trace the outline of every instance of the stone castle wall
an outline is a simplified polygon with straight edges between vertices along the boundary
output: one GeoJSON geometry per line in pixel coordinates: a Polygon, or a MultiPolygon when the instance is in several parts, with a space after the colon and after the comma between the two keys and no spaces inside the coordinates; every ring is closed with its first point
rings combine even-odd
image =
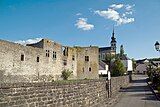
{"type": "MultiPolygon", "coordinates": [[[[0,107],[105,107],[107,103],[108,99],[108,82],[105,81],[107,80],[102,80],[98,79],[96,80],[90,80],[70,81],[65,83],[63,82],[40,83],[24,83],[4,84],[0,84],[0,107]]],[[[125,86],[129,83],[128,78],[128,76],[125,76],[121,77],[111,78],[112,81],[112,85],[111,92],[118,92],[121,86],[122,87],[127,87],[125,86]],[[116,90],[117,91],[112,91],[112,90],[116,90]]],[[[113,97],[117,94],[112,93],[112,97],[113,97]]]]}
{"type": "Polygon", "coordinates": [[[72,47],[68,47],[68,48],[61,45],[60,44],[47,39],[43,39],[39,42],[34,44],[32,44],[25,46],[18,44],[6,41],[0,40],[0,83],[28,82],[49,81],[62,79],[61,77],[61,73],[64,69],[68,69],[74,72],[70,79],[76,79],[80,77],[79,79],[87,78],[98,78],[98,58],[98,47],[81,47],[81,50],[85,50],[88,49],[88,54],[91,60],[87,63],[93,63],[94,60],[94,66],[88,65],[86,66],[88,66],[85,72],[88,72],[88,67],[93,67],[92,70],[94,75],[86,74],[84,74],[89,76],[82,77],[85,75],[81,76],[77,76],[81,74],[79,72],[78,74],[79,66],[81,70],[85,65],[78,65],[79,63],[78,62],[84,63],[85,61],[85,55],[87,55],[83,52],[79,52],[76,48],[72,47]],[[67,55],[65,57],[63,48],[67,48],[67,52],[66,50],[67,55]],[[56,58],[53,58],[53,52],[56,52],[56,58]],[[24,61],[21,61],[21,55],[24,55],[24,61]],[[37,62],[37,57],[39,57],[39,62],[37,62]],[[64,65],[64,61],[68,62],[66,63],[68,64],[64,65]],[[72,58],[74,55],[74,61],[72,58]],[[93,68],[96,66],[97,66],[97,68],[93,68]],[[49,52],[49,57],[48,55],[49,52]],[[78,57],[81,56],[80,58],[78,57]]]}

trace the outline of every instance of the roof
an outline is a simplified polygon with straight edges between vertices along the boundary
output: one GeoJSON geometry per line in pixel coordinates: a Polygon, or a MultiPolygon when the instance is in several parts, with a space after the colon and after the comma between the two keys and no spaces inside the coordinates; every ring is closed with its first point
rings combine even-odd
{"type": "Polygon", "coordinates": [[[123,57],[122,55],[120,59],[123,60],[130,60],[130,58],[129,58],[125,55],[123,55],[123,57]]]}
{"type": "Polygon", "coordinates": [[[152,65],[153,65],[157,67],[159,66],[153,61],[150,61],[152,65]]]}
{"type": "Polygon", "coordinates": [[[105,70],[106,68],[106,66],[107,64],[101,60],[99,62],[99,70],[105,70]]]}
{"type": "Polygon", "coordinates": [[[145,63],[143,62],[148,61],[149,62],[147,58],[139,60],[137,60],[136,63],[145,63]]]}
{"type": "Polygon", "coordinates": [[[98,49],[100,50],[99,51],[111,50],[111,47],[102,47],[98,49]]]}

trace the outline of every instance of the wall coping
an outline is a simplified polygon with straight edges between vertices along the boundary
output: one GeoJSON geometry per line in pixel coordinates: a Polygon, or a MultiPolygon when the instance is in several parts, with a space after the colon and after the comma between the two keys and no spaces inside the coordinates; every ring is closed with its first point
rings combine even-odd
{"type": "Polygon", "coordinates": [[[31,82],[33,83],[25,82],[11,83],[1,83],[0,85],[0,89],[6,89],[13,88],[28,87],[35,87],[50,86],[58,86],[69,85],[73,85],[84,84],[92,82],[104,82],[107,80],[103,79],[93,79],[89,80],[74,80],[62,81],[64,80],[60,81],[48,82],[31,82]]]}

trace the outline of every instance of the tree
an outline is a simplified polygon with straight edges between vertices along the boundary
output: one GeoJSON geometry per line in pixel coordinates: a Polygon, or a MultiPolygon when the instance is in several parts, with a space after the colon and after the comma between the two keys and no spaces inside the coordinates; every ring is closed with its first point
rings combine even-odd
{"type": "Polygon", "coordinates": [[[68,79],[73,72],[73,71],[68,70],[70,69],[64,69],[62,72],[62,77],[64,80],[68,80],[68,79]]]}
{"type": "Polygon", "coordinates": [[[115,59],[115,55],[107,54],[105,60],[109,66],[109,70],[111,71],[111,64],[113,59],[115,59]]]}
{"type": "Polygon", "coordinates": [[[134,72],[136,70],[137,64],[134,58],[132,58],[132,62],[133,70],[134,72]]]}
{"type": "Polygon", "coordinates": [[[125,71],[124,65],[123,64],[120,59],[116,59],[114,62],[113,67],[111,74],[113,76],[120,76],[124,75],[125,71]]]}
{"type": "Polygon", "coordinates": [[[121,58],[124,54],[124,49],[122,44],[120,47],[120,56],[121,58]]]}
{"type": "Polygon", "coordinates": [[[106,62],[110,63],[111,60],[115,58],[115,55],[107,54],[105,60],[106,62]]]}

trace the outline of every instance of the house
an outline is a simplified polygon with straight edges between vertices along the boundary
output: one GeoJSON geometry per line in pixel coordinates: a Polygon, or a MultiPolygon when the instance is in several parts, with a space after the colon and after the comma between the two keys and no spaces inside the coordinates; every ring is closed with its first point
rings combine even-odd
{"type": "Polygon", "coordinates": [[[155,60],[151,61],[158,66],[156,67],[160,67],[160,61],[153,61],[155,60]]]}
{"type": "Polygon", "coordinates": [[[99,61],[99,75],[107,75],[108,73],[108,66],[105,62],[101,61],[99,61]]]}
{"type": "Polygon", "coordinates": [[[120,59],[124,66],[127,72],[128,71],[133,71],[133,63],[131,59],[126,56],[128,55],[123,55],[120,59]]]}
{"type": "Polygon", "coordinates": [[[149,65],[149,61],[146,57],[146,59],[138,60],[136,62],[137,64],[136,69],[136,73],[141,74],[146,74],[148,65],[149,65]]]}

